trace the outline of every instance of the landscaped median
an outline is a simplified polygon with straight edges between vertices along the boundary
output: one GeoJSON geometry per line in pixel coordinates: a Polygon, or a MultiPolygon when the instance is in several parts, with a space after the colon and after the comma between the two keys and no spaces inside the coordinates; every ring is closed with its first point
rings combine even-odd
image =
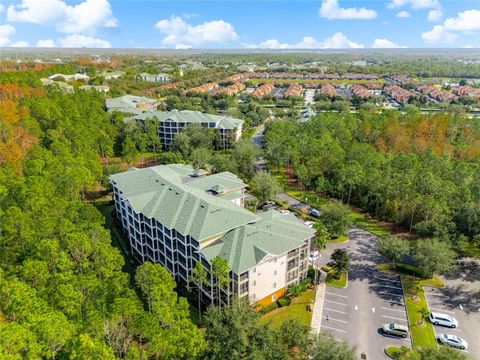
{"type": "Polygon", "coordinates": [[[385,350],[386,355],[393,359],[397,359],[408,354],[409,353],[413,351],[409,348],[404,346],[387,346],[385,350]]]}
{"type": "Polygon", "coordinates": [[[332,269],[332,270],[328,271],[326,279],[326,284],[329,286],[340,288],[346,288],[348,284],[348,272],[344,270],[341,274],[340,278],[337,278],[337,273],[336,271],[332,269]]]}
{"type": "Polygon", "coordinates": [[[410,276],[401,276],[402,283],[407,310],[413,346],[415,348],[437,348],[437,343],[433,326],[428,317],[429,313],[429,310],[422,284],[417,280],[410,276]]]}

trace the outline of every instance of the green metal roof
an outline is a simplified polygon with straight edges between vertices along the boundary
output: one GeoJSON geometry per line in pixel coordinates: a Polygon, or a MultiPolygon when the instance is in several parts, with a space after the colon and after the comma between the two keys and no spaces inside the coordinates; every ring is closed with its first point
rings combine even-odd
{"type": "Polygon", "coordinates": [[[132,109],[141,110],[146,110],[144,109],[136,109],[138,104],[152,104],[156,103],[156,100],[140,96],[128,95],[124,95],[124,96],[113,98],[106,99],[106,106],[109,111],[117,110],[122,111],[132,111],[132,109]]]}
{"type": "Polygon", "coordinates": [[[209,262],[219,255],[227,261],[231,270],[238,274],[240,274],[254,267],[268,255],[278,256],[296,248],[303,244],[305,240],[310,238],[314,235],[315,231],[301,223],[296,217],[291,214],[282,214],[275,210],[270,210],[259,215],[259,221],[236,228],[222,236],[219,241],[212,245],[204,248],[202,252],[209,262]]]}
{"type": "Polygon", "coordinates": [[[154,218],[168,228],[173,229],[184,235],[189,235],[198,241],[222,234],[235,228],[259,220],[256,215],[232,202],[210,194],[205,191],[191,186],[196,180],[185,181],[193,172],[193,167],[186,165],[162,165],[144,169],[137,169],[113,175],[111,179],[122,192],[124,197],[128,200],[136,212],[141,213],[148,218],[154,218]]]}
{"type": "Polygon", "coordinates": [[[214,123],[217,128],[228,129],[235,129],[242,125],[244,121],[240,119],[233,118],[228,116],[208,114],[197,111],[184,110],[180,111],[176,110],[170,111],[153,111],[135,115],[135,120],[144,120],[155,117],[161,122],[170,121],[174,122],[193,123],[199,124],[208,123],[214,123]]]}
{"type": "Polygon", "coordinates": [[[239,178],[235,175],[229,172],[224,172],[216,174],[199,178],[191,182],[190,186],[206,191],[213,191],[217,193],[223,193],[228,192],[234,190],[238,190],[246,187],[246,184],[239,178]]]}

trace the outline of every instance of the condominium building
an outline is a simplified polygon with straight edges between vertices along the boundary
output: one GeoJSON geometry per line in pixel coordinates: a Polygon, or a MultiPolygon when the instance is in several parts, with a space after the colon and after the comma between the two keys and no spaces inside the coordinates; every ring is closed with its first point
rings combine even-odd
{"type": "Polygon", "coordinates": [[[137,122],[142,122],[149,118],[151,119],[156,118],[159,122],[159,128],[158,133],[164,148],[168,149],[173,141],[176,135],[182,131],[186,127],[193,124],[201,125],[202,127],[214,129],[220,143],[216,146],[225,148],[229,147],[232,143],[236,142],[240,139],[243,124],[243,120],[238,119],[222,115],[214,115],[195,111],[183,110],[181,111],[173,110],[171,111],[155,111],[138,114],[134,117],[137,122]]]}
{"type": "Polygon", "coordinates": [[[186,286],[192,283],[192,272],[197,262],[201,262],[208,272],[208,283],[202,290],[204,302],[208,304],[216,302],[227,303],[227,297],[246,297],[251,301],[265,306],[281,297],[289,286],[299,282],[307,276],[307,262],[311,240],[316,233],[291,214],[283,214],[274,210],[256,214],[243,208],[246,185],[236,176],[228,172],[208,175],[187,165],[173,164],[133,170],[111,176],[116,213],[129,242],[132,255],[141,263],[148,261],[159,263],[168,269],[179,283],[186,286]],[[216,292],[216,279],[211,272],[211,263],[218,256],[226,260],[230,269],[231,286],[216,292]]]}
{"type": "Polygon", "coordinates": [[[135,79],[138,81],[151,82],[167,82],[171,80],[171,75],[163,73],[155,74],[143,73],[139,73],[141,74],[136,75],[135,79]]]}

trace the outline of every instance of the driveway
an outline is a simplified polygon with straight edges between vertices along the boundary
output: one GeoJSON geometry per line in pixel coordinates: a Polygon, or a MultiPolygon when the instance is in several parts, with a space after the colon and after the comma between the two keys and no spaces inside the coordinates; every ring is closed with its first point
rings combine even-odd
{"type": "Polygon", "coordinates": [[[355,346],[360,356],[365,355],[367,359],[388,359],[384,352],[386,345],[411,346],[411,338],[400,338],[386,335],[380,330],[383,324],[393,322],[404,325],[408,324],[401,284],[399,276],[380,273],[376,270],[376,265],[386,260],[378,255],[375,249],[376,236],[358,228],[351,228],[349,232],[349,242],[340,244],[329,244],[321,259],[322,264],[328,262],[331,254],[336,248],[345,248],[350,255],[351,263],[351,268],[349,272],[349,283],[346,289],[326,287],[320,332],[330,332],[337,341],[347,342],[351,346],[355,346]]]}

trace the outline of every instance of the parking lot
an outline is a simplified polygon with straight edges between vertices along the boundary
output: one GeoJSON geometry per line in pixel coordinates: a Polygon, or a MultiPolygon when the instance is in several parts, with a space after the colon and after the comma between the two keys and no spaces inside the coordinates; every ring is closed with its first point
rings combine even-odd
{"type": "Polygon", "coordinates": [[[331,244],[322,258],[322,262],[326,263],[329,259],[330,254],[336,248],[346,248],[351,258],[351,268],[349,272],[349,284],[346,290],[327,286],[326,291],[320,331],[331,333],[333,337],[339,341],[346,341],[351,346],[355,346],[359,354],[365,354],[367,359],[389,359],[384,353],[384,348],[388,345],[411,346],[411,339],[385,335],[381,329],[384,323],[395,323],[408,326],[408,322],[403,297],[403,293],[399,276],[380,273],[376,271],[376,265],[382,260],[376,253],[374,244],[375,236],[363,230],[354,228],[349,231],[350,242],[343,244],[331,244]]]}
{"type": "Polygon", "coordinates": [[[452,329],[439,326],[434,326],[437,339],[440,334],[445,333],[457,336],[467,341],[469,345],[468,349],[463,352],[467,352],[472,359],[480,359],[480,343],[478,339],[480,327],[480,274],[471,269],[460,269],[460,271],[455,275],[445,279],[446,285],[444,289],[429,288],[425,288],[426,295],[430,311],[448,314],[458,320],[459,324],[458,328],[452,329]]]}

